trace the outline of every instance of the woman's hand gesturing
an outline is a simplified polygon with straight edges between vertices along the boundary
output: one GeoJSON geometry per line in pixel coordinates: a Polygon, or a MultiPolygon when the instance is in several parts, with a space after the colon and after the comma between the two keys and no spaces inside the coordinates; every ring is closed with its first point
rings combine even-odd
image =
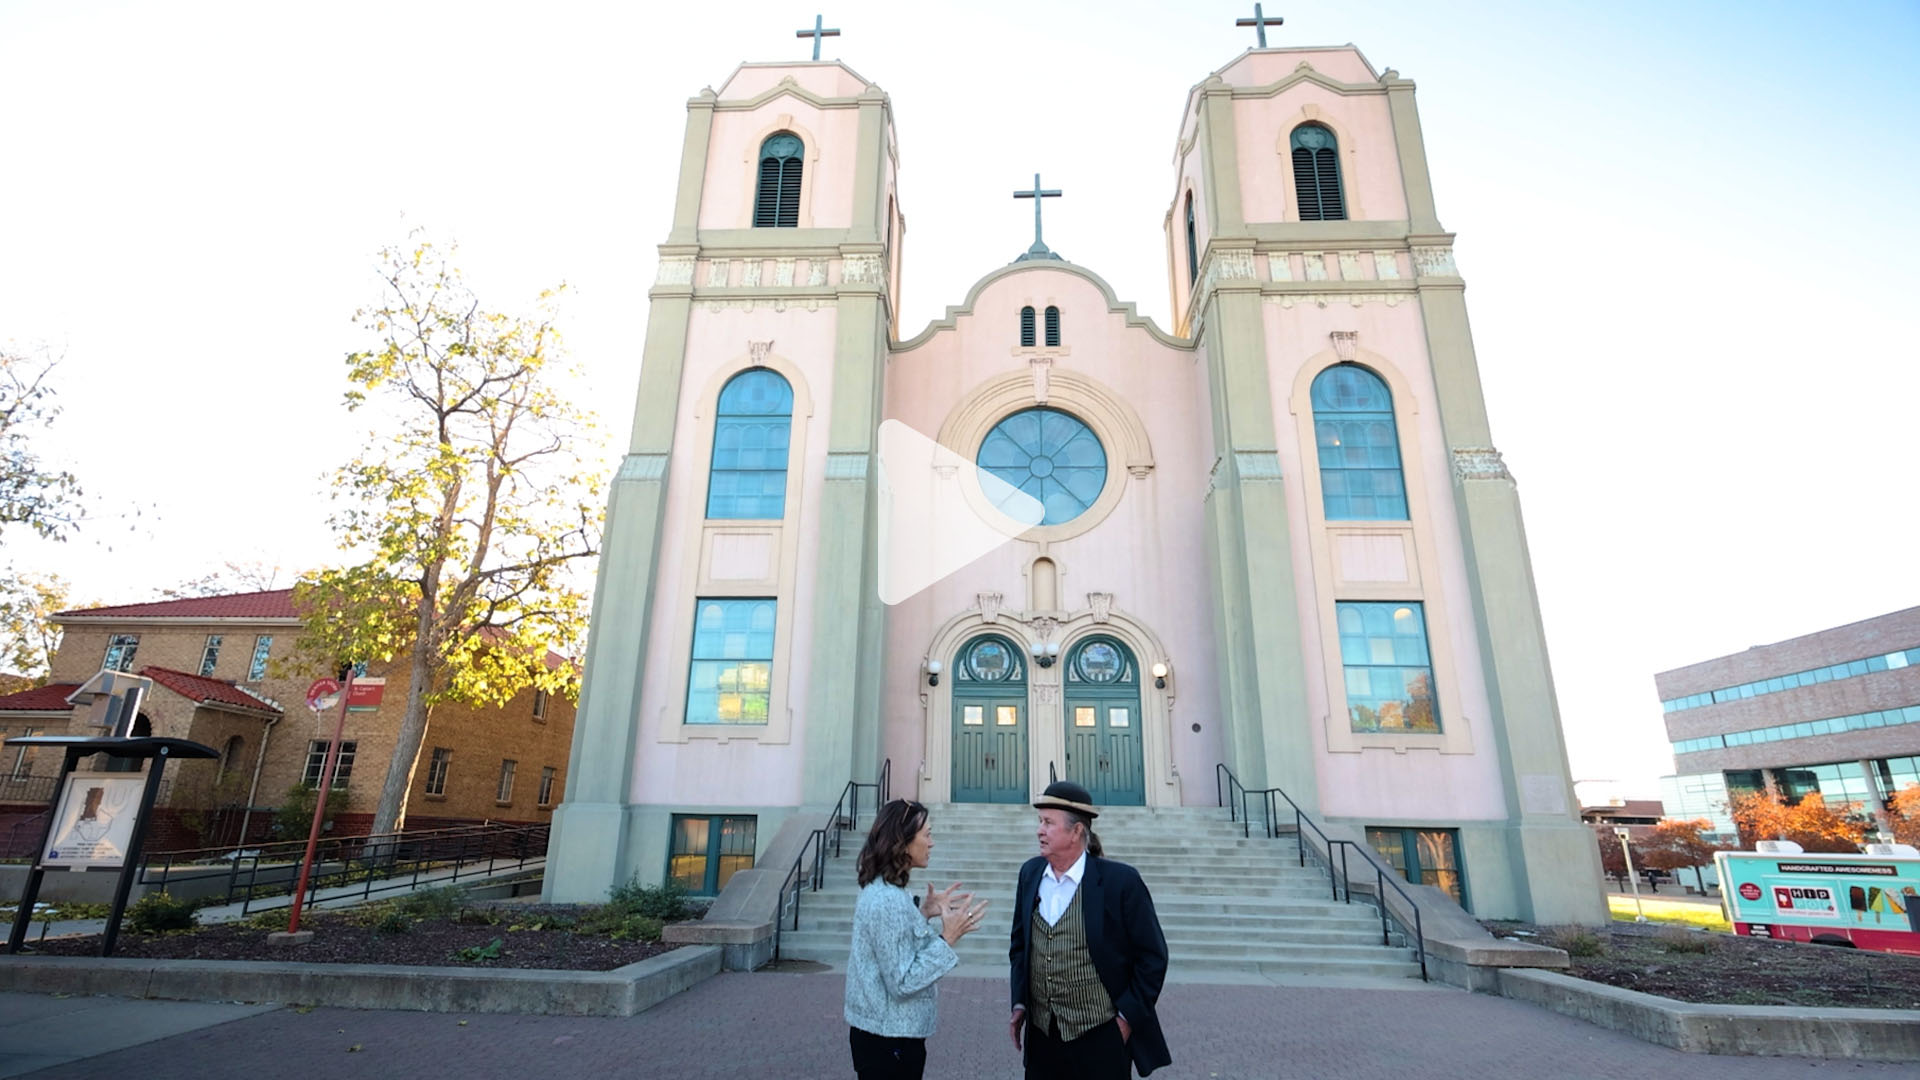
{"type": "Polygon", "coordinates": [[[972,899],[970,893],[957,897],[958,902],[950,904],[941,911],[942,935],[949,945],[956,944],[961,937],[979,927],[989,902],[984,900],[970,908],[966,902],[972,899]]]}

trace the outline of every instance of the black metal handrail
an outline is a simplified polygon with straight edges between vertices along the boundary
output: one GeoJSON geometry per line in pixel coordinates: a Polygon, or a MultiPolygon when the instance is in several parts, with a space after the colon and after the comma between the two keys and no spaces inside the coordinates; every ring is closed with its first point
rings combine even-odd
{"type": "MultiPolygon", "coordinates": [[[[324,838],[316,848],[309,897],[323,890],[359,884],[358,896],[364,900],[375,893],[417,888],[425,874],[429,883],[454,884],[484,861],[486,874],[502,869],[524,869],[529,861],[545,858],[550,830],[549,824],[511,825],[489,822],[438,829],[324,838]]],[[[203,881],[208,875],[188,871],[226,865],[224,889],[205,893],[199,898],[205,903],[241,903],[241,913],[246,915],[257,901],[291,893],[307,841],[301,840],[237,849],[226,847],[159,853],[143,860],[136,879],[142,884],[166,887],[186,880],[203,881]]],[[[329,900],[353,893],[335,893],[329,900]]]]}
{"type": "Polygon", "coordinates": [[[841,834],[850,829],[857,828],[859,817],[860,789],[873,788],[876,798],[874,806],[876,817],[880,808],[889,799],[891,762],[889,757],[883,763],[875,781],[869,784],[849,779],[823,827],[813,829],[799,851],[777,894],[774,927],[774,959],[779,960],[781,932],[785,922],[789,894],[791,894],[793,931],[799,928],[801,884],[806,883],[809,891],[819,891],[824,883],[828,832],[832,833],[833,858],[841,855],[841,834]],[[811,854],[811,864],[803,878],[803,867],[807,866],[811,854]]]}
{"type": "Polygon", "coordinates": [[[1049,784],[1058,782],[1058,776],[1055,767],[1055,763],[1050,760],[1048,764],[1049,776],[1049,784]]]}
{"type": "MultiPolygon", "coordinates": [[[[1250,816],[1246,804],[1247,796],[1261,795],[1266,837],[1271,839],[1279,836],[1277,798],[1285,800],[1294,811],[1296,843],[1300,866],[1305,867],[1308,848],[1304,831],[1310,829],[1321,841],[1333,900],[1352,903],[1351,886],[1346,853],[1347,847],[1359,847],[1354,841],[1331,839],[1282,788],[1247,789],[1224,763],[1216,763],[1216,802],[1230,810],[1230,820],[1238,820],[1243,826],[1243,836],[1250,836],[1250,816]],[[1340,846],[1340,866],[1334,867],[1333,852],[1336,846],[1340,846]],[[1237,789],[1239,794],[1237,819],[1235,815],[1235,803],[1228,800],[1237,789]]],[[[1391,945],[1384,889],[1389,885],[1406,901],[1413,914],[1413,933],[1423,981],[1428,981],[1422,917],[1419,907],[1399,883],[1389,878],[1378,861],[1369,857],[1364,860],[1376,870],[1375,900],[1381,916],[1383,945],[1391,945]]]]}

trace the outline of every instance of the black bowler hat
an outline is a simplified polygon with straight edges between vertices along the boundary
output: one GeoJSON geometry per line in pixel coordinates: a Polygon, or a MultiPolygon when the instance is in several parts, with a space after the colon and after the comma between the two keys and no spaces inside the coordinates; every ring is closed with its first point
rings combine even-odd
{"type": "Polygon", "coordinates": [[[1098,809],[1093,805],[1091,795],[1082,785],[1068,781],[1055,781],[1031,804],[1038,809],[1052,808],[1070,810],[1092,818],[1098,816],[1098,809]]]}

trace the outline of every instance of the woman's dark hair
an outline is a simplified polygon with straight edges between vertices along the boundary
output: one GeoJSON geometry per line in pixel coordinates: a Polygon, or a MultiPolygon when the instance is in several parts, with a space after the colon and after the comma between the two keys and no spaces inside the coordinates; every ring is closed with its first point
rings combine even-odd
{"type": "Polygon", "coordinates": [[[1073,811],[1066,811],[1069,823],[1082,826],[1086,832],[1086,847],[1089,854],[1096,857],[1103,857],[1103,852],[1101,842],[1092,828],[1092,818],[1084,814],[1073,811]]]}
{"type": "Polygon", "coordinates": [[[877,878],[900,888],[907,886],[912,865],[908,849],[927,820],[928,812],[924,804],[897,798],[882,807],[860,852],[857,863],[858,884],[863,888],[877,878]]]}

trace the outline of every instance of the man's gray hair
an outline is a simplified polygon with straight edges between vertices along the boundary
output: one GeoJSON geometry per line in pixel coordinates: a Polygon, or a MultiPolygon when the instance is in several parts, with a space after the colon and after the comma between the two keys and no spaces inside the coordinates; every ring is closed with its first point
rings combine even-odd
{"type": "Polygon", "coordinates": [[[1078,825],[1084,829],[1086,846],[1088,853],[1100,858],[1103,854],[1101,842],[1092,827],[1093,818],[1081,812],[1070,810],[1063,810],[1070,825],[1078,825]]]}

